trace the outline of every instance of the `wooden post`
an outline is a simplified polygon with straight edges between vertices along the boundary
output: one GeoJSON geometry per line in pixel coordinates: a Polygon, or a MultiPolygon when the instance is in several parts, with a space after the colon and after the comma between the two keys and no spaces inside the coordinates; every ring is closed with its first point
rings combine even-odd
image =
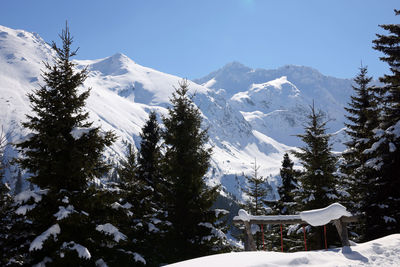
{"type": "Polygon", "coordinates": [[[256,251],[256,245],[252,235],[251,230],[250,223],[246,221],[244,221],[246,236],[247,237],[245,241],[245,251],[256,251]]]}
{"type": "Polygon", "coordinates": [[[302,226],[304,239],[305,251],[307,251],[307,247],[306,236],[306,230],[304,225],[302,226]]]}
{"type": "Polygon", "coordinates": [[[340,219],[334,220],[334,223],[338,232],[339,236],[341,240],[342,246],[350,246],[348,235],[347,226],[346,228],[347,223],[342,220],[342,218],[338,218],[340,219]]]}

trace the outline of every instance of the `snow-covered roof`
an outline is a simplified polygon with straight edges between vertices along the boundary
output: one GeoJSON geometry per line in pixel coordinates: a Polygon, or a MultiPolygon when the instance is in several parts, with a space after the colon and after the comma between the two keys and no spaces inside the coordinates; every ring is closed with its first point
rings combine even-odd
{"type": "Polygon", "coordinates": [[[324,225],[332,221],[340,218],[344,216],[346,217],[350,217],[353,215],[347,211],[345,207],[339,203],[334,203],[326,207],[319,209],[304,211],[297,215],[280,215],[258,216],[254,216],[249,214],[243,209],[239,210],[238,215],[234,217],[233,222],[249,222],[257,224],[264,223],[264,224],[273,223],[305,223],[309,224],[313,226],[319,226],[324,225]]]}

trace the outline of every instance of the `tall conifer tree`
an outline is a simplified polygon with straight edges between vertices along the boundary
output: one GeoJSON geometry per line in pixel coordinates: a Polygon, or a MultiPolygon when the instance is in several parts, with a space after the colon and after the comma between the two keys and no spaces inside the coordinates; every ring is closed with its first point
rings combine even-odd
{"type": "MultiPolygon", "coordinates": [[[[367,167],[366,163],[370,156],[363,152],[372,145],[374,130],[379,125],[379,115],[378,102],[375,89],[368,86],[373,77],[367,77],[367,67],[361,67],[360,72],[354,80],[355,84],[353,86],[354,94],[351,99],[349,106],[345,108],[349,115],[345,117],[350,121],[346,125],[347,128],[346,133],[350,136],[350,141],[345,144],[347,148],[342,155],[344,159],[340,167],[342,175],[341,182],[343,186],[342,203],[354,214],[361,214],[366,212],[366,202],[370,189],[370,181],[378,174],[372,169],[367,167]]],[[[365,223],[359,223],[356,230],[359,235],[363,236],[365,229],[365,223]]]]}
{"type": "MultiPolygon", "coordinates": [[[[310,108],[310,113],[308,116],[308,121],[305,127],[305,133],[298,135],[305,144],[305,147],[299,147],[300,151],[294,151],[292,152],[300,161],[303,166],[304,170],[298,178],[301,184],[301,188],[297,199],[300,210],[308,210],[322,208],[331,204],[338,198],[335,187],[336,181],[334,173],[336,169],[335,165],[337,160],[331,151],[331,144],[329,143],[330,135],[326,133],[326,124],[322,111],[316,111],[313,104],[310,108]]],[[[322,229],[314,229],[311,239],[310,247],[314,249],[321,249],[323,242],[322,229]]]]}
{"type": "MultiPolygon", "coordinates": [[[[290,158],[288,153],[285,153],[283,159],[280,174],[282,181],[282,185],[278,188],[279,198],[278,200],[268,201],[268,205],[272,208],[272,215],[287,215],[296,214],[297,210],[297,206],[294,197],[298,188],[297,181],[295,177],[296,173],[293,168],[294,164],[290,158]]],[[[291,251],[302,250],[303,246],[299,246],[299,237],[293,233],[288,235],[291,225],[282,225],[283,243],[283,247],[284,251],[291,251]]],[[[281,232],[280,225],[270,225],[268,232],[268,245],[272,250],[281,251],[281,232]]]]}
{"type": "MultiPolygon", "coordinates": [[[[377,39],[373,41],[375,49],[385,54],[380,59],[388,64],[390,68],[391,74],[386,74],[379,79],[384,85],[379,88],[383,101],[383,108],[381,122],[379,126],[375,131],[374,142],[370,148],[363,152],[371,157],[366,164],[377,172],[377,176],[371,180],[370,189],[367,200],[366,214],[367,220],[367,228],[366,239],[370,240],[400,231],[400,133],[400,24],[387,24],[379,26],[387,31],[387,35],[381,34],[377,34],[377,39]]],[[[395,10],[396,15],[400,15],[400,10],[395,10]]]]}
{"type": "Polygon", "coordinates": [[[162,191],[165,190],[161,172],[161,146],[160,148],[161,131],[157,121],[157,117],[155,112],[151,112],[148,120],[144,126],[140,135],[142,139],[141,140],[140,148],[138,156],[138,162],[137,177],[150,187],[153,192],[153,198],[159,202],[161,198],[162,191]]]}
{"type": "Polygon", "coordinates": [[[280,170],[280,174],[282,181],[282,186],[278,187],[278,192],[280,197],[277,208],[279,209],[279,214],[294,214],[294,197],[293,192],[297,187],[297,183],[295,177],[295,172],[293,168],[294,164],[290,158],[288,153],[285,153],[282,163],[282,166],[280,170]]]}
{"type": "Polygon", "coordinates": [[[46,71],[43,72],[44,85],[28,95],[32,108],[33,114],[27,114],[27,121],[23,123],[24,127],[32,131],[29,139],[16,145],[24,157],[19,160],[21,166],[34,174],[28,179],[41,188],[80,190],[86,188],[88,180],[103,175],[108,167],[101,158],[104,147],[110,145],[114,138],[111,132],[101,133],[100,127],[92,127],[92,123],[87,121],[89,114],[84,110],[85,102],[89,95],[90,89],[79,93],[79,88],[87,77],[87,68],[75,73],[75,64],[69,59],[76,55],[77,50],[71,50],[72,39],[67,26],[60,36],[62,43],[62,47],[58,47],[53,41],[52,47],[56,54],[54,66],[49,63],[45,63],[46,71]]]}
{"type": "Polygon", "coordinates": [[[128,240],[135,240],[128,245],[129,249],[140,253],[149,265],[155,266],[161,263],[160,259],[164,259],[161,251],[157,251],[160,247],[159,227],[162,222],[159,220],[154,220],[157,216],[157,211],[155,203],[153,201],[153,189],[147,184],[146,180],[138,178],[138,171],[137,154],[133,149],[133,145],[128,143],[125,158],[121,162],[118,169],[119,181],[121,191],[117,191],[119,201],[113,204],[115,208],[123,210],[129,214],[129,218],[124,221],[119,219],[120,228],[125,228],[128,240]],[[157,221],[157,226],[154,225],[157,221]]]}
{"type": "Polygon", "coordinates": [[[132,146],[132,144],[127,144],[125,156],[125,158],[121,160],[119,165],[117,169],[117,171],[121,185],[128,190],[129,190],[130,186],[134,186],[134,185],[137,181],[136,177],[137,171],[137,165],[136,154],[132,146]]]}
{"type": "MultiPolygon", "coordinates": [[[[268,192],[267,185],[267,181],[264,177],[259,175],[258,171],[259,171],[260,166],[258,166],[255,159],[252,169],[253,172],[252,175],[245,175],[246,183],[246,188],[243,190],[248,199],[244,205],[245,210],[249,212],[252,215],[267,215],[268,210],[265,204],[268,192]]],[[[256,245],[259,250],[263,248],[261,232],[263,229],[260,228],[255,235],[255,239],[256,245]]]]}
{"type": "Polygon", "coordinates": [[[245,205],[245,209],[252,215],[266,215],[267,209],[264,203],[266,199],[268,191],[266,186],[267,182],[265,178],[259,175],[258,171],[260,167],[255,161],[252,169],[253,173],[249,176],[245,175],[247,186],[244,191],[248,199],[245,205]]]}
{"type": "Polygon", "coordinates": [[[215,252],[218,239],[215,235],[218,231],[215,227],[216,217],[215,212],[210,209],[217,196],[217,187],[210,188],[205,184],[204,177],[209,167],[209,162],[212,149],[205,146],[208,139],[207,130],[201,130],[202,121],[200,112],[188,95],[189,86],[186,79],[179,84],[172,96],[172,106],[168,111],[168,117],[163,118],[165,129],[163,135],[166,147],[164,162],[165,175],[169,182],[168,207],[168,220],[173,224],[169,242],[171,261],[177,261],[210,254],[215,252]]]}
{"type": "Polygon", "coordinates": [[[20,165],[32,174],[30,181],[42,189],[35,192],[29,191],[20,193],[15,199],[21,204],[16,212],[30,220],[32,233],[27,239],[29,243],[26,250],[19,252],[25,256],[24,265],[43,264],[57,266],[92,266],[105,262],[109,264],[131,264],[136,263],[132,253],[123,249],[127,237],[115,227],[116,219],[128,217],[125,213],[108,207],[114,200],[107,190],[98,189],[91,183],[95,178],[99,178],[107,171],[109,166],[102,159],[103,150],[113,142],[115,136],[110,132],[102,132],[100,128],[87,121],[88,113],[84,108],[90,91],[80,89],[87,76],[87,68],[77,71],[71,57],[76,54],[76,50],[71,50],[72,39],[67,25],[60,35],[63,46],[59,47],[53,42],[52,47],[55,52],[54,64],[45,62],[46,71],[42,72],[45,85],[28,95],[33,113],[27,116],[27,121],[23,123],[24,127],[32,131],[26,140],[16,145],[23,157],[19,159],[20,165]]]}

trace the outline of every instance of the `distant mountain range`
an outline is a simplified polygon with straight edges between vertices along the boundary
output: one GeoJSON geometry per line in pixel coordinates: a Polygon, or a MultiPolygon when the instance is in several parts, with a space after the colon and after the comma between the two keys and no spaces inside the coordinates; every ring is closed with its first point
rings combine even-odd
{"type": "MultiPolygon", "coordinates": [[[[352,92],[350,79],[342,79],[326,76],[309,67],[288,65],[274,70],[253,69],[236,62],[232,62],[202,78],[190,81],[191,93],[195,94],[194,101],[201,111],[204,119],[204,127],[209,127],[210,146],[214,146],[211,165],[207,175],[209,184],[222,184],[225,190],[241,198],[240,187],[243,183],[242,173],[249,173],[255,158],[260,166],[260,174],[268,178],[272,191],[271,198],[276,196],[276,186],[280,183],[279,170],[284,153],[302,144],[295,135],[303,132],[303,124],[312,101],[327,114],[329,132],[336,133],[334,149],[339,151],[343,149],[344,108],[352,92]]],[[[107,158],[116,160],[124,155],[125,148],[123,140],[139,145],[139,133],[151,110],[155,110],[161,115],[166,115],[170,96],[182,78],[139,65],[123,54],[116,54],[107,58],[95,60],[77,60],[78,68],[88,67],[91,73],[83,86],[92,88],[91,94],[87,102],[87,108],[90,113],[90,120],[101,126],[105,130],[113,130],[119,138],[106,152],[107,158]]],[[[21,122],[26,120],[25,115],[31,112],[26,94],[36,88],[42,83],[41,72],[43,61],[52,61],[53,52],[47,43],[37,34],[0,26],[0,123],[10,135],[9,142],[15,142],[28,134],[21,126],[21,122]]],[[[15,166],[9,166],[6,173],[8,181],[13,185],[16,171],[15,166]]],[[[11,146],[6,149],[7,159],[17,155],[11,146]]]]}

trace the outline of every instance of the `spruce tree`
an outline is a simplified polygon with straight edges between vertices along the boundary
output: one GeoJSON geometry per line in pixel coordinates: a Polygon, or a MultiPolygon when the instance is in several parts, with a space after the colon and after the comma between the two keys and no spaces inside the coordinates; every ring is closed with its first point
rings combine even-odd
{"type": "MultiPolygon", "coordinates": [[[[366,210],[366,200],[371,187],[370,182],[376,175],[376,171],[370,168],[366,167],[366,163],[370,156],[363,152],[372,145],[374,130],[379,125],[379,115],[378,102],[375,89],[368,86],[373,77],[367,77],[367,67],[361,67],[360,72],[354,79],[355,85],[353,85],[354,94],[351,98],[351,100],[347,107],[345,108],[349,115],[345,116],[350,122],[345,124],[347,128],[346,131],[351,140],[345,144],[347,148],[342,155],[343,159],[340,166],[341,174],[341,181],[343,193],[341,199],[342,204],[346,206],[353,214],[363,214],[366,210]]],[[[365,231],[365,222],[359,222],[356,227],[358,234],[362,237],[365,231]]]]}
{"type": "Polygon", "coordinates": [[[16,243],[23,247],[26,245],[26,239],[29,234],[30,224],[26,222],[24,218],[15,213],[15,207],[12,195],[11,194],[11,189],[8,184],[4,180],[4,173],[5,165],[4,152],[7,145],[11,145],[7,142],[10,135],[5,133],[2,128],[0,132],[0,266],[18,266],[23,265],[24,261],[26,255],[21,255],[18,250],[16,243]]]}
{"type": "MultiPolygon", "coordinates": [[[[260,166],[258,166],[255,159],[252,169],[253,172],[251,176],[245,175],[246,183],[246,187],[243,191],[247,198],[246,202],[243,207],[249,214],[258,216],[259,215],[267,215],[268,210],[265,204],[266,199],[268,192],[267,187],[267,183],[266,179],[258,174],[260,166]]],[[[257,248],[261,250],[263,246],[262,241],[261,225],[259,228],[255,236],[255,240],[257,248]]]]}
{"type": "Polygon", "coordinates": [[[136,154],[132,146],[132,144],[127,144],[125,158],[121,160],[119,165],[117,169],[117,171],[121,185],[127,189],[131,186],[133,186],[136,181],[137,164],[136,159],[136,154]]]}
{"type": "Polygon", "coordinates": [[[290,158],[288,153],[285,153],[282,163],[282,166],[280,170],[280,174],[282,181],[282,186],[278,187],[278,191],[280,198],[277,204],[278,211],[277,212],[284,215],[294,214],[295,209],[293,207],[295,203],[294,198],[293,192],[297,187],[297,182],[295,178],[295,172],[293,168],[294,164],[290,158]]]}
{"type": "MultiPolygon", "coordinates": [[[[337,160],[331,151],[331,144],[329,143],[330,135],[326,133],[326,124],[322,111],[315,111],[314,103],[310,108],[310,113],[308,116],[308,121],[305,127],[305,134],[296,135],[306,144],[298,149],[300,150],[291,152],[300,160],[303,170],[298,179],[301,185],[297,198],[298,206],[300,211],[323,208],[334,202],[338,198],[335,187],[336,179],[334,173],[336,169],[335,165],[337,160]]],[[[314,249],[322,249],[323,240],[322,229],[314,229],[310,241],[310,247],[314,249]]],[[[334,230],[328,232],[334,232],[334,230]]]]}
{"type": "Polygon", "coordinates": [[[157,114],[153,111],[149,113],[149,117],[142,129],[140,147],[138,154],[138,163],[136,177],[145,186],[142,190],[142,198],[147,200],[147,204],[148,208],[147,213],[148,223],[150,232],[147,237],[147,241],[145,245],[147,257],[152,259],[151,264],[158,265],[167,261],[168,248],[168,240],[166,240],[166,233],[171,229],[166,217],[166,202],[165,195],[167,190],[167,185],[164,177],[163,179],[161,162],[162,158],[161,149],[161,130],[157,120],[157,114]]]}
{"type": "Polygon", "coordinates": [[[24,168],[29,170],[32,174],[29,180],[40,187],[54,189],[81,190],[87,187],[87,181],[104,174],[108,167],[101,159],[104,147],[110,145],[114,138],[111,132],[102,133],[99,127],[93,127],[91,122],[86,121],[89,115],[84,108],[85,102],[89,95],[90,89],[79,93],[79,88],[87,77],[87,68],[75,73],[75,64],[69,59],[76,55],[76,51],[71,50],[72,39],[67,26],[60,36],[62,43],[61,49],[53,42],[52,47],[56,54],[54,65],[45,62],[46,71],[42,74],[45,84],[28,95],[32,108],[33,114],[26,114],[27,121],[23,123],[24,127],[33,132],[26,141],[16,144],[23,156],[18,163],[24,168]]]}
{"type": "Polygon", "coordinates": [[[148,185],[153,192],[153,196],[154,200],[161,201],[162,191],[165,191],[164,182],[162,178],[161,169],[161,147],[160,143],[161,137],[161,131],[157,121],[157,117],[155,112],[150,112],[148,120],[144,126],[140,135],[141,137],[140,149],[138,155],[138,164],[137,175],[138,179],[144,181],[146,185],[148,185]]]}
{"type": "MultiPolygon", "coordinates": [[[[363,152],[369,156],[369,160],[365,164],[378,173],[370,182],[370,190],[366,202],[366,217],[367,221],[366,238],[368,240],[399,232],[400,230],[400,159],[400,24],[386,24],[379,26],[388,32],[388,34],[377,34],[377,39],[373,41],[375,50],[382,52],[385,55],[379,58],[388,64],[390,68],[391,74],[386,74],[378,80],[384,84],[379,89],[383,104],[382,116],[380,121],[380,125],[374,130],[375,134],[373,139],[374,143],[363,152]]],[[[400,15],[400,10],[395,10],[396,15],[400,15]]]]}
{"type": "Polygon", "coordinates": [[[219,248],[216,244],[219,231],[215,228],[216,214],[211,208],[217,196],[217,187],[210,188],[205,184],[204,177],[208,169],[212,149],[205,146],[208,139],[207,130],[201,130],[202,121],[200,112],[188,95],[188,83],[184,79],[171,97],[172,107],[168,109],[168,117],[162,118],[166,129],[163,133],[166,149],[164,160],[164,173],[168,183],[169,189],[167,197],[168,201],[168,220],[172,223],[168,241],[170,261],[178,261],[215,253],[219,248]]]}
{"type": "MultiPolygon", "coordinates": [[[[290,215],[295,214],[298,212],[296,203],[294,199],[295,193],[298,188],[296,177],[295,179],[296,173],[293,168],[294,164],[290,158],[288,153],[285,153],[283,159],[280,174],[282,181],[282,185],[278,187],[279,199],[265,202],[272,208],[272,215],[290,215]]],[[[282,225],[283,243],[283,251],[294,251],[301,250],[304,248],[298,244],[301,237],[292,233],[289,234],[289,229],[294,226],[288,225],[282,225]]],[[[270,225],[268,231],[268,250],[281,251],[281,232],[280,225],[270,225]]]]}
{"type": "Polygon", "coordinates": [[[125,159],[121,160],[118,170],[119,182],[119,188],[122,189],[117,191],[118,201],[113,204],[114,208],[124,210],[130,217],[126,220],[119,220],[120,228],[128,229],[125,232],[129,240],[134,240],[128,245],[129,250],[139,253],[145,260],[147,265],[155,266],[161,263],[162,255],[157,254],[161,252],[153,250],[159,247],[157,242],[160,242],[160,229],[161,221],[155,219],[156,207],[152,199],[153,191],[151,187],[147,185],[145,180],[139,179],[138,172],[137,154],[133,149],[132,144],[127,144],[125,159]]]}
{"type": "Polygon", "coordinates": [[[267,182],[265,178],[259,175],[258,172],[260,167],[257,164],[255,160],[252,170],[253,172],[251,176],[245,176],[246,182],[246,187],[244,190],[245,195],[247,196],[247,200],[245,206],[246,211],[253,215],[266,215],[267,209],[264,203],[266,199],[268,191],[266,187],[267,182]]]}
{"type": "Polygon", "coordinates": [[[124,250],[127,241],[126,236],[115,227],[116,219],[128,217],[125,213],[111,208],[110,204],[115,200],[108,190],[99,188],[92,182],[105,174],[109,167],[103,160],[103,150],[113,142],[114,136],[112,132],[102,132],[100,128],[87,121],[88,113],[85,109],[85,102],[89,95],[90,90],[81,90],[82,85],[87,76],[87,68],[77,71],[71,58],[76,54],[76,50],[71,50],[72,39],[67,25],[60,35],[63,46],[59,47],[53,42],[52,47],[56,55],[53,63],[45,63],[46,70],[42,74],[45,84],[28,96],[33,112],[27,116],[27,121],[23,123],[24,127],[32,131],[28,138],[16,145],[22,156],[18,161],[22,167],[33,175],[28,179],[41,190],[21,192],[15,199],[20,204],[16,212],[31,222],[30,228],[31,234],[26,238],[28,245],[20,249],[20,255],[25,255],[24,265],[44,264],[51,266],[91,266],[105,262],[110,266],[120,264],[134,264],[135,260],[131,252],[124,250]]]}
{"type": "Polygon", "coordinates": [[[165,263],[168,259],[167,254],[168,240],[166,240],[165,234],[169,229],[165,213],[165,200],[162,193],[166,191],[161,174],[161,161],[160,142],[161,131],[156,119],[156,114],[151,112],[148,120],[143,127],[140,135],[142,139],[139,151],[135,153],[131,144],[128,144],[125,159],[120,162],[118,170],[119,181],[121,190],[119,194],[120,207],[131,213],[130,218],[124,224],[129,228],[127,236],[132,240],[136,240],[130,246],[131,250],[137,251],[145,258],[148,265],[155,266],[165,263]]]}

